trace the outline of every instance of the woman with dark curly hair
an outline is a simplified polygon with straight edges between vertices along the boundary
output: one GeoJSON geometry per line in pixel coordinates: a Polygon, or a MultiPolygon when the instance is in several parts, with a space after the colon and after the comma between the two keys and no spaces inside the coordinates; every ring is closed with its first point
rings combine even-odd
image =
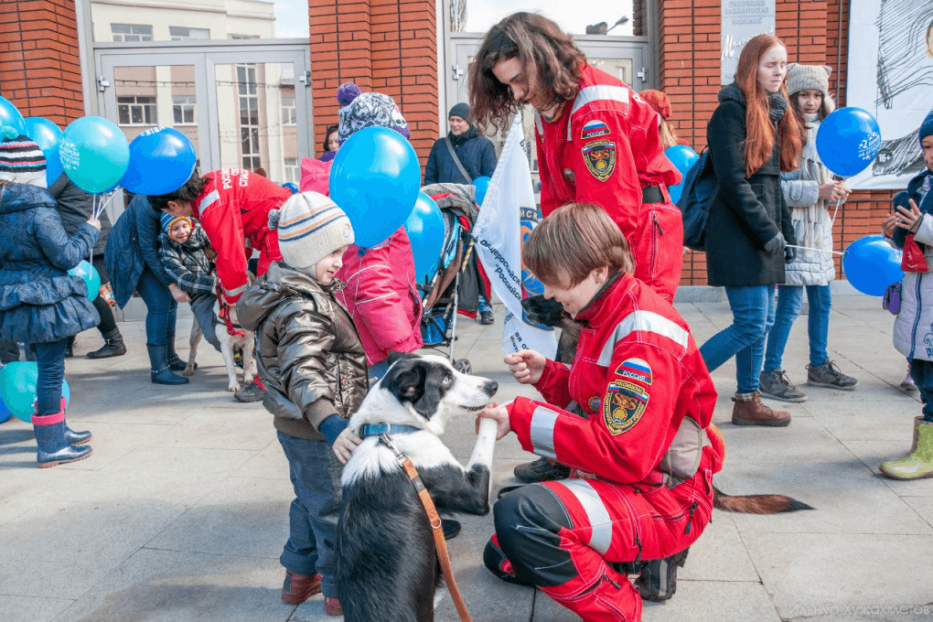
{"type": "Polygon", "coordinates": [[[488,32],[471,68],[470,97],[475,124],[482,130],[491,124],[505,131],[510,116],[527,103],[534,107],[543,217],[570,201],[599,204],[612,218],[630,243],[636,262],[635,275],[671,302],[680,279],[683,231],[680,210],[670,202],[667,186],[681,182],[680,174],[665,157],[659,136],[657,114],[628,85],[588,64],[584,55],[555,23],[535,13],[516,13],[502,20],[488,32]]]}

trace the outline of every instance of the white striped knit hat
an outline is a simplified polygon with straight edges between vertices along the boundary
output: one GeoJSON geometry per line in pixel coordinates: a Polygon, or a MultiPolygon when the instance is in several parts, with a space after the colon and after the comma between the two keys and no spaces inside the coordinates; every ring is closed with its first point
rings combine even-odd
{"type": "Polygon", "coordinates": [[[342,247],[354,243],[354,233],[349,219],[341,208],[336,205],[331,199],[319,193],[311,191],[293,195],[283,205],[280,210],[269,211],[269,229],[277,229],[279,246],[284,262],[293,269],[304,270],[314,267],[320,260],[342,247]]]}
{"type": "Polygon", "coordinates": [[[36,143],[27,137],[19,134],[15,129],[5,125],[0,131],[0,181],[15,183],[37,185],[46,188],[46,160],[43,153],[36,143]]]}

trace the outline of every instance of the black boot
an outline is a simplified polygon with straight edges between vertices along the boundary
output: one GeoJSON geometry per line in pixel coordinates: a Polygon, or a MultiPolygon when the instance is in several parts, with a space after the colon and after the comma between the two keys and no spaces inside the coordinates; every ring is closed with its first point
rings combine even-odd
{"type": "Polygon", "coordinates": [[[676,554],[659,560],[652,560],[645,562],[639,578],[635,580],[634,585],[641,595],[643,600],[657,602],[670,599],[676,593],[676,586],[677,568],[684,566],[689,550],[688,548],[676,554]]]}
{"type": "Polygon", "coordinates": [[[87,357],[93,359],[100,359],[124,355],[127,351],[121,333],[117,327],[112,331],[104,335],[105,345],[96,351],[87,353],[87,357]]]}
{"type": "Polygon", "coordinates": [[[514,468],[514,475],[520,480],[527,483],[533,483],[565,479],[569,477],[570,473],[570,468],[542,457],[535,461],[519,465],[514,468]]]}
{"type": "Polygon", "coordinates": [[[76,339],[75,336],[72,336],[67,339],[64,357],[67,358],[73,358],[73,350],[76,339]]]}
{"type": "Polygon", "coordinates": [[[188,384],[189,378],[175,374],[169,367],[167,363],[166,350],[166,345],[159,345],[147,344],[147,349],[149,354],[151,365],[151,380],[153,384],[173,385],[188,384]]]}
{"type": "Polygon", "coordinates": [[[186,369],[187,363],[179,358],[175,350],[175,336],[170,334],[167,338],[166,353],[167,351],[167,363],[170,369],[174,371],[182,371],[186,369]]]}

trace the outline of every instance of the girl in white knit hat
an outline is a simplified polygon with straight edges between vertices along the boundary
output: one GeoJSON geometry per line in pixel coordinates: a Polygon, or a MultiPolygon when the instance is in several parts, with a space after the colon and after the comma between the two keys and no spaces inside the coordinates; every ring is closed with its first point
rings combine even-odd
{"type": "Polygon", "coordinates": [[[791,248],[795,257],[785,268],[785,284],[779,285],[775,321],[768,337],[764,366],[760,378],[760,393],[775,399],[792,402],[804,402],[808,396],[793,385],[781,367],[782,356],[793,324],[801,310],[805,287],[809,306],[808,324],[810,363],[807,367],[808,385],[851,391],[856,388],[859,381],[842,373],[826,353],[831,301],[830,284],[835,275],[832,232],[834,214],[837,204],[848,197],[850,190],[842,181],[834,181],[832,174],[822,163],[816,150],[816,136],[822,120],[836,108],[827,88],[831,67],[789,64],[786,86],[791,106],[806,134],[798,170],[780,175],[783,194],[790,211],[798,248],[791,248]]]}
{"type": "Polygon", "coordinates": [[[364,399],[369,386],[365,351],[349,314],[333,295],[344,286],[335,276],[342,265],[342,256],[355,238],[348,216],[330,199],[314,191],[291,196],[280,209],[270,212],[269,228],[277,231],[282,260],[272,263],[267,273],[243,294],[237,305],[241,326],[256,333],[258,371],[266,390],[263,404],[274,416],[274,425],[288,462],[296,497],[290,506],[290,535],[279,560],[287,571],[281,599],[290,604],[298,604],[323,591],[325,614],[343,615],[335,582],[337,526],[341,496],[341,467],[360,440],[347,428],[347,421],[364,399]]]}

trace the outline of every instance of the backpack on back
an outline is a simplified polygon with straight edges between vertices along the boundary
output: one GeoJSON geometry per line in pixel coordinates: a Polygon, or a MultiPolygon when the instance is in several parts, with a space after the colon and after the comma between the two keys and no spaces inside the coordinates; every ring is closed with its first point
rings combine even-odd
{"type": "Polygon", "coordinates": [[[682,213],[684,234],[684,245],[693,250],[705,251],[705,235],[710,203],[714,195],[718,190],[718,184],[709,155],[709,150],[705,149],[699,158],[688,171],[683,182],[682,194],[677,204],[682,213]]]}

